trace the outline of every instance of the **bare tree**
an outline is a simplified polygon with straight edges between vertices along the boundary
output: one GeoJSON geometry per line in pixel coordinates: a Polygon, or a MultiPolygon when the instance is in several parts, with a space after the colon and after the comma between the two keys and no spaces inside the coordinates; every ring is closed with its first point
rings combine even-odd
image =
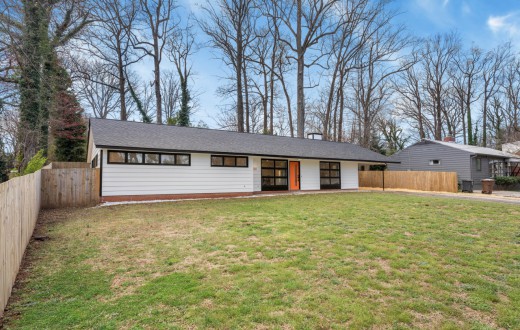
{"type": "Polygon", "coordinates": [[[280,41],[286,45],[294,54],[289,57],[296,62],[297,68],[296,80],[297,90],[297,135],[300,139],[304,137],[305,121],[305,101],[304,84],[305,70],[318,64],[320,60],[328,53],[321,49],[323,39],[335,34],[340,29],[340,25],[337,20],[336,11],[339,0],[297,0],[293,1],[275,1],[276,10],[273,14],[276,18],[282,22],[290,38],[281,35],[280,41]],[[308,58],[305,57],[311,53],[313,54],[308,58]]]}
{"type": "Polygon", "coordinates": [[[113,72],[107,72],[107,68],[104,63],[98,62],[91,63],[85,61],[81,70],[82,74],[75,78],[78,94],[78,98],[86,107],[95,118],[107,118],[120,111],[120,95],[118,89],[117,73],[113,72]]]}
{"type": "Polygon", "coordinates": [[[495,95],[499,92],[499,88],[502,82],[503,76],[503,66],[511,57],[511,44],[506,44],[490,51],[486,54],[483,60],[483,65],[481,79],[482,77],[482,144],[485,148],[488,144],[487,136],[488,134],[487,130],[488,126],[487,122],[489,104],[494,99],[495,95]]]}
{"type": "Polygon", "coordinates": [[[161,86],[163,98],[164,108],[165,122],[168,124],[176,124],[177,113],[179,108],[180,98],[180,88],[178,78],[178,72],[171,70],[165,70],[161,76],[161,86]]]}
{"type": "Polygon", "coordinates": [[[436,35],[427,39],[424,45],[424,49],[420,55],[422,59],[421,64],[423,65],[425,76],[425,85],[428,96],[431,102],[430,109],[433,116],[434,137],[437,141],[442,139],[442,132],[443,100],[447,93],[449,86],[449,71],[460,48],[460,42],[458,36],[453,33],[442,35],[436,35]]]}
{"type": "Polygon", "coordinates": [[[188,23],[186,27],[182,29],[176,34],[171,36],[168,42],[169,53],[169,57],[176,69],[179,81],[181,98],[180,96],[180,107],[177,118],[177,124],[181,126],[190,126],[190,118],[192,94],[188,85],[192,74],[192,68],[191,57],[196,50],[195,47],[195,36],[193,32],[193,27],[188,23]]]}
{"type": "MultiPolygon", "coordinates": [[[[93,15],[96,21],[83,37],[84,44],[83,48],[86,52],[87,56],[96,58],[103,63],[107,75],[112,75],[115,79],[115,81],[111,79],[109,85],[106,80],[91,80],[96,83],[117,89],[119,97],[120,120],[127,120],[129,115],[127,102],[128,94],[128,83],[126,79],[126,72],[130,66],[138,62],[143,57],[135,55],[130,40],[130,36],[134,28],[137,12],[137,0],[129,0],[124,2],[117,0],[95,0],[95,5],[93,9],[93,15]]],[[[85,79],[94,79],[95,77],[89,78],[89,73],[87,69],[83,74],[85,79]]],[[[78,70],[82,70],[84,66],[80,66],[78,70]]]]}
{"type": "Polygon", "coordinates": [[[454,58],[454,62],[458,71],[461,73],[462,83],[461,85],[464,97],[464,111],[466,115],[467,135],[468,140],[467,143],[471,145],[476,145],[477,141],[473,130],[472,111],[471,107],[473,103],[477,101],[480,96],[478,92],[478,80],[483,68],[483,51],[477,47],[473,47],[467,52],[463,52],[454,58]]]}
{"type": "Polygon", "coordinates": [[[229,67],[233,70],[236,98],[236,111],[237,129],[240,133],[245,131],[244,118],[244,89],[243,85],[244,81],[244,62],[248,48],[255,38],[255,29],[254,22],[257,14],[253,0],[217,0],[214,4],[209,2],[203,7],[206,18],[197,20],[202,30],[210,39],[210,46],[221,53],[221,60],[229,67]]]}
{"type": "Polygon", "coordinates": [[[134,48],[141,51],[147,56],[151,57],[153,61],[154,83],[156,114],[156,120],[158,124],[163,124],[162,116],[163,108],[162,110],[161,77],[161,64],[165,48],[170,35],[176,27],[173,20],[173,12],[176,6],[175,0],[139,0],[139,12],[138,19],[140,27],[134,30],[131,36],[132,43],[134,48]]]}

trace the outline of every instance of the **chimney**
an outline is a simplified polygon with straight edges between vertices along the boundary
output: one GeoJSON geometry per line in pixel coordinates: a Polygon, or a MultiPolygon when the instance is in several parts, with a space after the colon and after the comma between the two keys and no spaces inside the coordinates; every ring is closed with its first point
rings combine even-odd
{"type": "Polygon", "coordinates": [[[448,142],[455,143],[456,141],[454,137],[450,136],[446,136],[443,141],[444,142],[448,142]]]}
{"type": "Polygon", "coordinates": [[[322,140],[322,138],[323,138],[321,133],[308,133],[307,136],[308,139],[318,140],[322,140]]]}

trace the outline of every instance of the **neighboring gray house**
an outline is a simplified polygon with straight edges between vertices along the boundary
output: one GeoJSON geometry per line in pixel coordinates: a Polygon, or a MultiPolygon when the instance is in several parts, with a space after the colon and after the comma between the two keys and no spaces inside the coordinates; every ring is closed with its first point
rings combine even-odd
{"type": "Polygon", "coordinates": [[[425,139],[402,150],[390,157],[392,160],[400,162],[400,164],[388,164],[389,170],[412,171],[430,171],[457,172],[459,182],[463,180],[469,180],[473,181],[476,187],[480,187],[482,179],[498,176],[503,176],[520,175],[520,157],[494,149],[481,147],[458,144],[454,142],[426,140],[425,139]]]}

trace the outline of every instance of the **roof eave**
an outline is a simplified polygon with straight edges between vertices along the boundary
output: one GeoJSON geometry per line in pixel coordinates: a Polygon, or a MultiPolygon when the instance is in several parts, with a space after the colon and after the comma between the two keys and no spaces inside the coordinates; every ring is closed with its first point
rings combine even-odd
{"type": "Polygon", "coordinates": [[[224,152],[212,150],[196,150],[174,149],[163,149],[153,148],[133,147],[117,146],[109,145],[96,145],[97,148],[121,150],[145,151],[166,152],[174,152],[197,153],[201,153],[229,155],[238,155],[236,154],[251,156],[269,157],[292,158],[304,159],[325,160],[330,160],[351,161],[367,163],[380,164],[386,164],[390,163],[399,164],[399,161],[387,160],[383,161],[373,160],[360,159],[342,158],[335,157],[331,158],[317,157],[295,156],[285,155],[265,154],[251,153],[244,153],[224,152]]]}

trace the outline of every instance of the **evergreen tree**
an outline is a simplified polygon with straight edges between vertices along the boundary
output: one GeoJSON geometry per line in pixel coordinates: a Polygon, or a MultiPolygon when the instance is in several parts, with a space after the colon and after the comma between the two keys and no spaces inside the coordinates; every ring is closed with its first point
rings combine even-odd
{"type": "Polygon", "coordinates": [[[85,120],[83,116],[83,110],[80,106],[74,94],[68,91],[60,91],[56,96],[55,100],[56,114],[57,119],[52,121],[53,127],[53,133],[55,149],[54,154],[54,158],[58,161],[73,161],[84,162],[86,158],[86,138],[85,134],[86,130],[85,120]]]}

